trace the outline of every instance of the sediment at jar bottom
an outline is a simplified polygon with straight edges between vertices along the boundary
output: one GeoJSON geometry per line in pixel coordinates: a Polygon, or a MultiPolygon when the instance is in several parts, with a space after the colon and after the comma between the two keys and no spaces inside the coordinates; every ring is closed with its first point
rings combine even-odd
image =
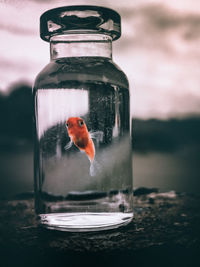
{"type": "Polygon", "coordinates": [[[114,213],[122,212],[126,213],[132,211],[133,194],[131,189],[124,190],[112,190],[108,192],[98,191],[89,190],[80,192],[74,191],[69,192],[66,197],[60,196],[56,196],[46,192],[40,192],[36,197],[36,209],[38,214],[55,213],[61,213],[74,212],[78,213],[81,212],[85,213],[92,212],[116,212],[114,213]]]}

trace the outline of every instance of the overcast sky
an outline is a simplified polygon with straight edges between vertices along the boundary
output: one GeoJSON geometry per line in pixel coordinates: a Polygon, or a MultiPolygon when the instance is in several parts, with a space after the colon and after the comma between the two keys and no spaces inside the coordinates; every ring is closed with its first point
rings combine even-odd
{"type": "Polygon", "coordinates": [[[141,0],[125,0],[121,1],[113,0],[95,0],[91,1],[87,0],[43,1],[39,0],[29,1],[0,0],[0,91],[6,93],[13,83],[20,82],[26,82],[31,85],[36,75],[49,61],[49,44],[40,39],[39,34],[39,19],[41,14],[48,9],[64,5],[87,4],[106,6],[114,9],[119,12],[122,18],[122,37],[114,43],[113,50],[113,57],[115,62],[122,68],[129,78],[132,101],[133,99],[132,113],[135,117],[146,118],[163,118],[187,116],[193,114],[200,114],[200,0],[188,0],[167,1],[159,0],[155,1],[141,0]]]}

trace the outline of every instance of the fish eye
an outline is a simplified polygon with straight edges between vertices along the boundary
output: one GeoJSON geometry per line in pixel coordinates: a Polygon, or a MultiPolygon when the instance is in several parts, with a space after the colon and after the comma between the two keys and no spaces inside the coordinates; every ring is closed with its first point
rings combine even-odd
{"type": "Polygon", "coordinates": [[[67,122],[66,124],[67,128],[69,125],[67,122]]]}
{"type": "Polygon", "coordinates": [[[83,126],[84,122],[81,120],[80,122],[79,120],[79,125],[82,126],[83,126]]]}

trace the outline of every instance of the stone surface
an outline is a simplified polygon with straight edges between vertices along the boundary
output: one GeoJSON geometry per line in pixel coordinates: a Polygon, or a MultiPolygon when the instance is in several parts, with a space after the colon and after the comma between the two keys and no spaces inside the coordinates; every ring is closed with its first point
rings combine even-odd
{"type": "Polygon", "coordinates": [[[200,197],[198,196],[183,194],[178,194],[173,191],[164,193],[160,193],[155,190],[146,190],[142,189],[135,194],[134,199],[134,209],[135,215],[133,220],[128,226],[114,230],[92,233],[69,233],[46,230],[37,226],[37,219],[34,213],[34,203],[31,194],[26,194],[16,197],[16,199],[0,201],[0,266],[99,266],[126,266],[124,265],[136,266],[200,266],[200,197]]]}

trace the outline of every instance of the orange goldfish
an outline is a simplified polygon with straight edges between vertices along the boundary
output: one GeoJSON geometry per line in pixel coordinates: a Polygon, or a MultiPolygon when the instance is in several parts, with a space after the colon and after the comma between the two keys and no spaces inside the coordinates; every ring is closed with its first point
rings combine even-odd
{"type": "Polygon", "coordinates": [[[78,117],[71,117],[66,121],[66,125],[68,130],[68,134],[71,139],[70,143],[68,143],[65,147],[65,149],[67,149],[71,147],[72,143],[74,143],[80,150],[85,152],[87,155],[91,163],[94,159],[95,153],[95,149],[93,141],[90,137],[87,127],[83,119],[82,119],[78,117]]]}
{"type": "Polygon", "coordinates": [[[92,138],[96,138],[102,141],[103,133],[99,131],[97,132],[88,132],[87,126],[86,125],[83,119],[79,117],[71,117],[66,121],[66,125],[68,132],[68,134],[71,140],[70,141],[65,147],[66,150],[70,148],[73,144],[73,142],[76,147],[78,147],[80,151],[84,151],[88,157],[90,161],[91,164],[90,173],[92,177],[94,174],[94,166],[98,166],[96,162],[94,161],[95,155],[95,147],[92,138]]]}

